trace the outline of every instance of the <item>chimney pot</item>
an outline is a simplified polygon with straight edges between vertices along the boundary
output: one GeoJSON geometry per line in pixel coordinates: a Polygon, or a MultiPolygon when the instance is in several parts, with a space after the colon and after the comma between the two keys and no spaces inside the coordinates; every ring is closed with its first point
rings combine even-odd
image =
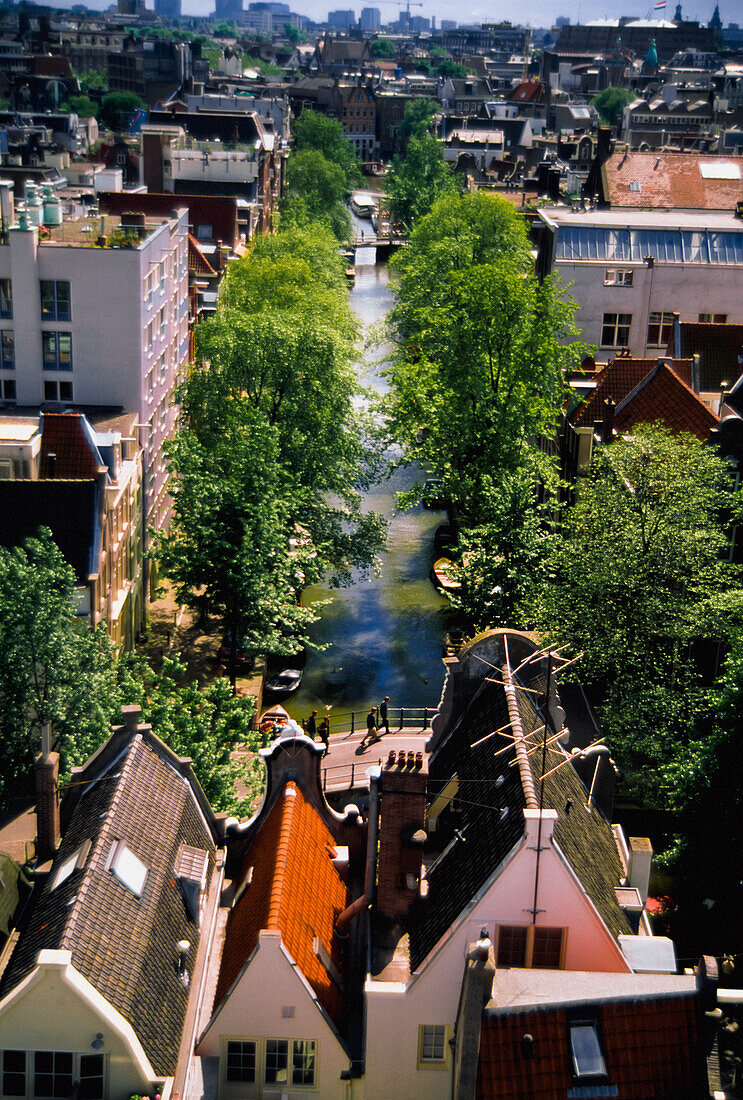
{"type": "Polygon", "coordinates": [[[396,762],[396,757],[397,755],[395,750],[391,750],[388,755],[387,766],[391,767],[395,766],[396,762]]]}

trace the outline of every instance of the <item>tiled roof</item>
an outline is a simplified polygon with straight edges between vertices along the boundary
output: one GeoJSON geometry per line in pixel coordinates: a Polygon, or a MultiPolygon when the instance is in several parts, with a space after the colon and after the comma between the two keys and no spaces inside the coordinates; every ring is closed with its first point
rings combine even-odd
{"type": "Polygon", "coordinates": [[[188,235],[188,263],[189,271],[198,276],[215,276],[217,273],[205,256],[195,237],[190,232],[188,235]]]}
{"type": "MultiPolygon", "coordinates": [[[[604,400],[611,399],[618,405],[628,396],[657,365],[658,359],[637,359],[629,357],[617,357],[606,365],[596,376],[596,385],[588,401],[577,407],[570,419],[574,426],[590,426],[603,419],[604,400]]],[[[684,360],[671,360],[672,369],[688,387],[691,383],[691,358],[684,360]]]]}
{"type": "Polygon", "coordinates": [[[40,478],[74,479],[95,478],[100,464],[99,459],[85,429],[85,418],[79,413],[47,413],[43,414],[40,478]],[[52,463],[49,459],[50,453],[56,455],[52,463]]]}
{"type": "Polygon", "coordinates": [[[687,432],[704,441],[718,422],[718,418],[690,388],[684,384],[666,364],[656,366],[616,408],[614,419],[615,428],[619,431],[627,431],[637,424],[663,421],[672,432],[687,432]]]}
{"type": "Polygon", "coordinates": [[[742,372],[737,358],[743,347],[743,324],[723,324],[681,321],[679,326],[680,346],[680,354],[690,359],[694,354],[699,354],[700,384],[701,391],[719,391],[722,381],[726,381],[731,387],[742,372]]]}
{"type": "Polygon", "coordinates": [[[615,152],[602,167],[604,194],[612,207],[674,208],[734,210],[736,202],[743,200],[743,158],[737,157],[668,152],[627,152],[615,152]],[[733,173],[738,169],[740,177],[732,179],[714,178],[715,165],[733,166],[727,170],[733,173]],[[634,187],[630,190],[630,184],[639,184],[639,190],[634,187]]]}
{"type": "MultiPolygon", "coordinates": [[[[615,1086],[611,1092],[591,1091],[591,1096],[617,1096],[624,1100],[696,1100],[709,1094],[704,1085],[704,1061],[698,1017],[698,1002],[693,995],[616,1001],[589,1006],[578,1013],[581,1020],[596,1020],[607,1073],[605,1086],[615,1086]]],[[[564,1100],[582,1083],[573,1077],[568,1028],[570,1013],[565,1009],[544,1009],[520,1012],[487,1011],[482,1024],[477,1087],[477,1100],[564,1100]],[[532,1035],[532,1058],[525,1057],[521,1047],[524,1034],[532,1035]]],[[[575,1096],[587,1095],[576,1090],[575,1096]]]]}
{"type": "Polygon", "coordinates": [[[530,81],[526,81],[519,84],[506,94],[505,98],[509,101],[515,101],[520,103],[527,102],[542,102],[544,98],[544,86],[542,82],[538,81],[534,82],[530,81]]]}
{"type": "Polygon", "coordinates": [[[209,878],[214,866],[214,843],[188,783],[157,740],[135,732],[111,767],[97,769],[90,787],[83,790],[57,853],[50,876],[41,887],[0,984],[0,996],[4,996],[33,970],[40,949],[70,949],[74,967],[131,1023],[157,1075],[171,1075],[175,1069],[189,992],[177,975],[177,942],[183,938],[192,944],[186,967],[192,973],[200,936],[198,925],[189,919],[183,896],[175,877],[176,858],[182,843],[209,852],[209,878]],[[137,897],[106,867],[113,839],[121,840],[148,869],[141,897],[137,897]],[[56,869],[88,839],[92,843],[83,867],[54,888],[56,869]]]}
{"type": "MultiPolygon", "coordinates": [[[[525,833],[524,812],[526,799],[512,738],[496,731],[509,728],[509,712],[499,672],[484,680],[452,729],[429,760],[429,797],[437,795],[455,774],[458,778],[456,832],[452,829],[453,844],[442,858],[428,870],[428,895],[416,904],[410,916],[410,968],[415,970],[525,833]]],[[[630,925],[613,892],[623,873],[613,833],[600,813],[586,811],[586,789],[565,754],[548,748],[545,767],[544,807],[558,810],[554,837],[613,936],[631,933],[630,925]],[[570,813],[563,810],[570,803],[570,813]]],[[[545,688],[544,671],[533,661],[518,684],[517,699],[525,736],[543,725],[534,701],[545,688]]],[[[542,753],[533,753],[529,758],[538,789],[542,753]]],[[[448,827],[442,815],[438,826],[448,827]]]]}
{"type": "Polygon", "coordinates": [[[64,557],[74,569],[78,583],[85,584],[97,567],[98,529],[98,489],[95,480],[52,481],[0,480],[0,545],[11,547],[20,545],[25,539],[36,535],[41,525],[49,528],[64,557]]]}
{"type": "Polygon", "coordinates": [[[334,934],[336,919],[349,902],[347,886],[331,857],[335,852],[333,836],[317,811],[295,782],[289,781],[279,790],[277,799],[247,852],[236,885],[237,891],[250,875],[250,881],[230,913],[215,1000],[215,1009],[228,993],[257,944],[259,932],[264,929],[280,931],[284,946],[332,1019],[341,1029],[343,1014],[343,995],[314,950],[314,939],[318,937],[338,972],[343,975],[344,963],[340,941],[334,934]]]}

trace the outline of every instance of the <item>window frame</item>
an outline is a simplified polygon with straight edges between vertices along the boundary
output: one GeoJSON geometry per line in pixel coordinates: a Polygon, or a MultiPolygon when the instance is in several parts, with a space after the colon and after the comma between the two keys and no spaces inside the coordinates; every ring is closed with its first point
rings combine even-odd
{"type": "Polygon", "coordinates": [[[648,347],[659,348],[666,348],[673,335],[674,323],[674,315],[672,311],[654,310],[649,312],[648,319],[647,338],[646,342],[648,347]],[[657,338],[651,340],[651,334],[657,338]]]}
{"type": "Polygon", "coordinates": [[[494,940],[494,955],[496,962],[496,968],[541,969],[560,970],[564,969],[564,964],[567,940],[567,928],[559,926],[526,924],[508,924],[504,922],[495,925],[494,940]],[[500,955],[501,944],[504,931],[511,931],[516,929],[525,931],[524,960],[522,964],[501,962],[500,955]],[[550,966],[542,964],[534,966],[535,942],[543,933],[545,938],[558,932],[560,936],[560,941],[557,966],[550,966]]]}
{"type": "Polygon", "coordinates": [[[604,282],[604,286],[610,286],[620,288],[632,288],[634,284],[634,268],[624,267],[612,267],[605,269],[604,282]]]}
{"type": "Polygon", "coordinates": [[[0,329],[0,369],[7,370],[15,370],[15,350],[14,329],[0,329]]]}
{"type": "Polygon", "coordinates": [[[52,1100],[67,1097],[71,1094],[75,1078],[75,1052],[71,1051],[49,1050],[33,1050],[33,1090],[32,1094],[36,1100],[52,1100]],[[42,1078],[51,1077],[51,1092],[41,1091],[38,1080],[42,1078]],[[51,1071],[39,1069],[39,1060],[45,1056],[51,1057],[51,1071]],[[64,1060],[65,1064],[69,1058],[69,1073],[58,1067],[58,1062],[64,1060]],[[69,1085],[65,1084],[69,1077],[69,1085]]]}
{"type": "MultiPolygon", "coordinates": [[[[451,1048],[449,1040],[451,1036],[451,1027],[446,1024],[426,1024],[420,1023],[418,1027],[418,1037],[417,1064],[419,1069],[440,1069],[449,1067],[451,1048]],[[442,1054],[440,1058],[426,1056],[424,1052],[428,1038],[431,1032],[441,1031],[441,1042],[442,1054]]],[[[434,1034],[432,1042],[437,1043],[438,1039],[434,1034]]]]}
{"type": "Polygon", "coordinates": [[[39,280],[42,322],[71,322],[71,288],[69,280],[39,280]],[[59,287],[66,287],[66,301],[64,295],[60,295],[59,287]],[[51,294],[44,295],[44,286],[52,288],[51,294]]]}
{"type": "Polygon", "coordinates": [[[12,279],[8,278],[0,279],[0,318],[5,319],[13,319],[13,306],[12,279]],[[7,294],[5,292],[7,286],[7,294]]]}
{"type": "Polygon", "coordinates": [[[602,318],[601,348],[621,348],[630,346],[633,314],[618,312],[604,312],[602,318]],[[610,331],[613,336],[613,341],[607,341],[605,337],[610,331]],[[620,333],[624,335],[624,339],[620,340],[620,333]],[[608,319],[613,317],[613,321],[608,319]]]}
{"type": "Polygon", "coordinates": [[[2,1050],[2,1061],[0,1087],[2,1097],[20,1097],[25,1098],[27,1094],[28,1054],[26,1050],[20,1050],[12,1048],[2,1050]],[[6,1077],[22,1077],[23,1081],[23,1088],[21,1092],[9,1091],[6,1090],[6,1077]],[[23,1059],[23,1067],[22,1071],[17,1069],[6,1068],[6,1055],[22,1055],[23,1059]]]}
{"type": "Polygon", "coordinates": [[[226,1041],[225,1056],[225,1080],[229,1085],[240,1084],[257,1084],[259,1043],[254,1039],[230,1039],[226,1041]],[[230,1057],[238,1058],[242,1061],[246,1055],[244,1050],[230,1052],[230,1046],[243,1048],[248,1046],[252,1047],[252,1076],[248,1077],[242,1075],[245,1067],[241,1064],[239,1068],[240,1076],[230,1077],[230,1057]]]}
{"type": "Polygon", "coordinates": [[[598,1084],[607,1081],[607,1072],[601,1034],[598,1020],[589,1016],[576,1016],[568,1019],[567,1026],[569,1052],[572,1066],[571,1070],[574,1082],[584,1085],[589,1084],[598,1084]],[[582,1070],[579,1061],[579,1056],[576,1052],[573,1035],[582,1029],[591,1030],[595,1041],[596,1052],[600,1061],[600,1068],[582,1070]]]}
{"type": "Polygon", "coordinates": [[[54,330],[42,330],[42,370],[50,372],[58,372],[67,373],[73,371],[73,354],[72,333],[54,330]],[[62,341],[69,343],[68,362],[64,363],[63,354],[61,347],[62,341]],[[53,355],[48,351],[47,340],[53,341],[53,355]]]}

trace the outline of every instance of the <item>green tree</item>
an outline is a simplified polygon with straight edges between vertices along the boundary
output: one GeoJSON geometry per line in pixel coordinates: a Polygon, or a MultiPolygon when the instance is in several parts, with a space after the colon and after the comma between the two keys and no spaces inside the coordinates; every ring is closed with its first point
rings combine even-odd
{"type": "Polygon", "coordinates": [[[71,96],[69,100],[61,106],[61,110],[72,113],[77,114],[80,118],[85,119],[96,117],[98,110],[98,105],[84,94],[77,96],[71,96]]]}
{"type": "Polygon", "coordinates": [[[125,128],[133,112],[137,109],[146,105],[138,94],[131,92],[109,92],[103,99],[100,114],[100,121],[110,129],[115,130],[125,128]]]}
{"type": "Polygon", "coordinates": [[[727,522],[740,516],[741,504],[726,463],[694,437],[672,434],[660,424],[638,426],[629,437],[599,449],[577,504],[564,515],[563,537],[556,545],[538,617],[552,639],[567,644],[574,654],[581,653],[580,676],[588,685],[614,752],[651,799],[674,802],[683,783],[683,770],[673,778],[676,767],[688,767],[696,719],[705,709],[704,675],[709,680],[708,658],[723,651],[731,634],[740,629],[742,599],[737,569],[727,562],[727,522]]]}
{"type": "Polygon", "coordinates": [[[624,87],[608,86],[595,96],[590,103],[598,110],[602,123],[612,126],[618,126],[621,121],[624,108],[635,98],[634,94],[624,87]]]}
{"type": "Polygon", "coordinates": [[[370,44],[370,50],[372,57],[382,59],[394,59],[397,55],[397,48],[395,44],[391,39],[383,37],[379,37],[372,40],[370,44]]]}
{"type": "Polygon", "coordinates": [[[450,59],[445,59],[437,65],[436,70],[437,74],[442,77],[463,79],[473,72],[464,66],[450,59]]]}
{"type": "Polygon", "coordinates": [[[349,190],[361,180],[359,164],[353,144],[345,137],[340,123],[316,111],[305,108],[294,124],[293,139],[293,155],[309,151],[321,153],[324,158],[343,172],[345,181],[345,189],[349,190]]]}
{"type": "Polygon", "coordinates": [[[212,34],[218,38],[224,38],[237,39],[237,31],[234,22],[227,21],[223,20],[215,24],[212,29],[212,34]]]}
{"type": "Polygon", "coordinates": [[[436,100],[423,97],[418,97],[406,103],[403,119],[398,131],[400,138],[407,142],[413,136],[420,137],[432,131],[435,118],[439,110],[439,105],[436,100]]]}
{"type": "Polygon", "coordinates": [[[430,211],[435,201],[444,195],[454,193],[459,189],[456,178],[444,159],[443,146],[435,137],[427,133],[410,138],[404,158],[395,157],[386,177],[385,188],[392,223],[401,225],[405,232],[409,232],[416,221],[430,211]]]}
{"type": "Polygon", "coordinates": [[[83,73],[77,74],[81,93],[86,94],[92,90],[97,91],[108,89],[108,79],[106,71],[96,70],[90,70],[83,73]]]}
{"type": "Polygon", "coordinates": [[[117,698],[112,646],[102,627],[93,632],[78,618],[75,575],[46,529],[41,528],[37,538],[27,539],[22,548],[0,551],[0,793],[0,804],[27,787],[43,721],[52,722],[65,763],[79,752],[86,756],[108,735],[109,697],[117,698]]]}
{"type": "Polygon", "coordinates": [[[347,182],[343,169],[328,159],[318,150],[306,149],[290,155],[286,169],[286,197],[282,207],[282,214],[290,224],[301,225],[311,221],[323,222],[339,240],[347,240],[351,234],[350,216],[345,205],[347,182]]]}
{"type": "MultiPolygon", "coordinates": [[[[443,198],[416,225],[407,248],[399,252],[394,264],[401,273],[389,326],[398,346],[387,374],[391,388],[382,406],[388,439],[404,446],[404,460],[437,470],[445,491],[465,526],[478,527],[489,521],[489,502],[502,477],[525,463],[532,472],[539,463],[534,447],[540,435],[552,436],[566,393],[564,370],[579,361],[583,346],[573,343],[575,305],[562,299],[558,285],[549,278],[540,283],[531,272],[526,229],[511,205],[496,195],[480,194],[443,198]]],[[[405,501],[411,504],[421,493],[417,485],[405,501]]]]}
{"type": "Polygon", "coordinates": [[[297,45],[302,39],[302,34],[298,28],[289,23],[284,23],[284,35],[292,45],[297,45]]]}

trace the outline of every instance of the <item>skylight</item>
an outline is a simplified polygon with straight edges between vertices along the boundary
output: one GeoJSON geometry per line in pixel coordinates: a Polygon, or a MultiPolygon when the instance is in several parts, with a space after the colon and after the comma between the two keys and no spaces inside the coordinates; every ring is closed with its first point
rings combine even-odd
{"type": "Polygon", "coordinates": [[[724,161],[716,162],[708,162],[702,161],[698,164],[701,176],[706,179],[721,180],[741,180],[741,175],[740,166],[736,164],[724,161]]]}
{"type": "Polygon", "coordinates": [[[75,852],[64,861],[59,868],[56,874],[52,888],[55,889],[61,885],[64,881],[69,878],[75,869],[77,860],[77,852],[75,852]]]}
{"type": "Polygon", "coordinates": [[[121,843],[116,849],[110,867],[113,874],[133,893],[139,898],[142,894],[148,871],[147,867],[139,860],[129,848],[121,843]]]}
{"type": "Polygon", "coordinates": [[[606,1075],[606,1069],[595,1024],[591,1022],[573,1023],[569,1029],[571,1050],[575,1077],[593,1077],[606,1075]]]}

